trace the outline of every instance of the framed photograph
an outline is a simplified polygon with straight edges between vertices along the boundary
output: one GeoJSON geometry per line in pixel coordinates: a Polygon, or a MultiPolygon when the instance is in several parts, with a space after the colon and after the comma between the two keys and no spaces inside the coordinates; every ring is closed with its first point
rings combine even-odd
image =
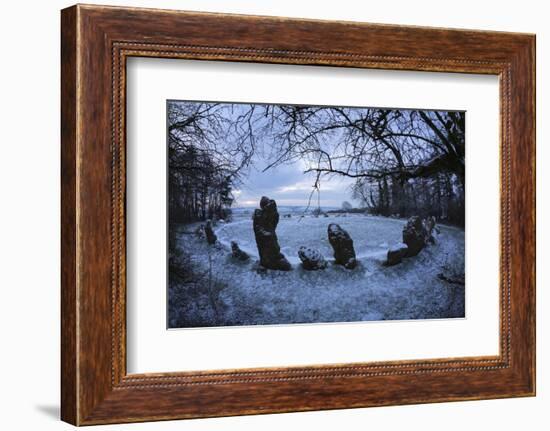
{"type": "Polygon", "coordinates": [[[528,396],[535,395],[535,35],[81,5],[62,10],[62,156],[62,420],[83,425],[528,396]]]}

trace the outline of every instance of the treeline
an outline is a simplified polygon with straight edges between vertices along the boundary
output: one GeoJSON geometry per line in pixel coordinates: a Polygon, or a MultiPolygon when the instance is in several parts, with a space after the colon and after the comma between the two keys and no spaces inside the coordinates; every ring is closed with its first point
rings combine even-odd
{"type": "Polygon", "coordinates": [[[170,222],[186,223],[211,219],[226,219],[230,217],[231,209],[234,199],[232,192],[234,184],[239,178],[239,172],[247,166],[254,151],[249,141],[243,137],[240,129],[235,130],[237,123],[232,119],[236,114],[231,105],[214,103],[167,101],[168,166],[168,207],[170,222]]]}
{"type": "Polygon", "coordinates": [[[225,170],[216,163],[208,153],[191,145],[183,148],[169,146],[169,216],[171,221],[183,223],[209,219],[227,219],[231,213],[230,208],[234,200],[232,193],[232,180],[225,170]]]}
{"type": "Polygon", "coordinates": [[[439,173],[427,178],[416,178],[405,181],[398,177],[387,176],[373,180],[362,179],[356,182],[353,188],[353,196],[360,201],[362,206],[368,209],[371,214],[385,216],[409,217],[416,214],[423,217],[434,216],[437,220],[461,226],[465,224],[464,192],[462,183],[453,174],[439,173]]]}

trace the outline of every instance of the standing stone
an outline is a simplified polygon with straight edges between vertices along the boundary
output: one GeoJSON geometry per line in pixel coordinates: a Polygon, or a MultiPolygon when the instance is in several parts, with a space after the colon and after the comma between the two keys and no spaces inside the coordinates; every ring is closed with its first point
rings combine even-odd
{"type": "Polygon", "coordinates": [[[205,236],[204,227],[205,226],[201,224],[196,228],[195,233],[198,236],[196,237],[203,238],[205,236]]]}
{"type": "Polygon", "coordinates": [[[327,268],[327,263],[323,256],[318,250],[303,246],[301,246],[298,251],[298,256],[302,262],[303,268],[307,270],[318,270],[327,268]]]}
{"type": "Polygon", "coordinates": [[[208,244],[212,245],[216,243],[217,239],[217,237],[214,232],[212,227],[212,223],[211,220],[207,220],[205,225],[204,230],[208,244]]]}
{"type": "Polygon", "coordinates": [[[275,230],[279,221],[279,215],[275,201],[264,196],[260,201],[260,209],[255,209],[253,217],[253,228],[260,258],[260,264],[264,267],[268,269],[282,270],[287,271],[291,269],[291,265],[280,251],[280,248],[275,230]]]}
{"type": "Polygon", "coordinates": [[[425,245],[426,236],[426,232],[420,216],[412,216],[407,222],[403,229],[403,242],[408,246],[407,257],[416,256],[422,250],[425,245]]]}
{"type": "Polygon", "coordinates": [[[348,233],[342,227],[335,223],[331,223],[328,227],[328,239],[334,251],[335,262],[343,266],[348,269],[353,269],[357,264],[356,256],[352,239],[348,233]]]}
{"type": "Polygon", "coordinates": [[[408,250],[408,246],[403,243],[398,243],[388,249],[387,256],[386,265],[389,266],[395,265],[401,262],[403,258],[407,257],[408,250]]]}
{"type": "Polygon", "coordinates": [[[249,259],[249,255],[241,249],[235,241],[231,241],[231,244],[232,256],[237,259],[241,261],[246,261],[249,259]]]}
{"type": "Polygon", "coordinates": [[[424,219],[423,224],[426,233],[426,237],[425,242],[428,243],[435,244],[435,238],[436,224],[435,217],[431,216],[424,219]]]}

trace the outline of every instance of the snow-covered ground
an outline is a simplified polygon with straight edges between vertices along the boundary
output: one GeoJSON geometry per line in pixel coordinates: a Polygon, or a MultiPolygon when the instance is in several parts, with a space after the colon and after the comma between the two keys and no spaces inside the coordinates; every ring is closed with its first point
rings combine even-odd
{"type": "MultiPolygon", "coordinates": [[[[314,217],[308,216],[301,218],[297,216],[290,219],[282,217],[276,230],[282,252],[292,264],[300,264],[297,253],[299,246],[304,245],[318,249],[327,258],[332,257],[332,248],[328,240],[327,228],[330,223],[337,223],[349,233],[354,241],[354,246],[358,260],[378,257],[384,260],[388,248],[391,244],[401,241],[401,232],[403,223],[397,220],[383,217],[370,217],[354,214],[348,214],[344,216],[314,217]]],[[[258,258],[258,254],[253,231],[251,218],[248,218],[223,225],[216,230],[217,238],[224,246],[229,247],[232,240],[237,241],[241,249],[258,258]]]]}
{"type": "Polygon", "coordinates": [[[230,223],[220,223],[214,228],[219,240],[217,245],[209,247],[204,238],[189,234],[197,225],[179,226],[177,235],[179,248],[190,256],[193,271],[200,275],[201,281],[193,286],[170,281],[169,327],[183,327],[363,321],[464,317],[464,284],[442,280],[440,273],[450,281],[464,275],[464,230],[442,225],[435,245],[428,245],[418,256],[404,260],[401,264],[389,267],[383,265],[388,248],[395,243],[400,242],[404,220],[358,214],[332,215],[328,217],[296,216],[289,218],[281,217],[277,230],[281,250],[294,267],[290,272],[266,270],[259,266],[251,219],[248,214],[243,213],[230,223]],[[360,265],[353,270],[348,270],[333,263],[332,249],[328,241],[327,228],[330,223],[337,223],[350,233],[360,265]],[[330,263],[326,270],[308,271],[302,269],[297,253],[301,245],[317,248],[330,263]],[[252,257],[248,262],[238,262],[231,257],[230,244],[233,240],[252,257]]]}

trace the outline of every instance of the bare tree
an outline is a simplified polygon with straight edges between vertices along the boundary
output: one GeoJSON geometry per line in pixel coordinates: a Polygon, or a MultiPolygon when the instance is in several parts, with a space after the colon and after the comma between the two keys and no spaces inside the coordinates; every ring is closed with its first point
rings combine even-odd
{"type": "Polygon", "coordinates": [[[233,201],[231,190],[254,161],[264,160],[263,170],[267,171],[283,164],[301,161],[306,165],[305,173],[314,173],[315,181],[309,202],[315,192],[320,196],[323,180],[327,177],[338,175],[355,179],[353,197],[375,212],[385,215],[425,211],[442,218],[447,216],[450,210],[463,208],[465,169],[465,117],[463,112],[366,108],[178,102],[168,104],[168,130],[170,165],[170,185],[177,191],[174,195],[184,196],[187,219],[208,217],[210,212],[219,213],[222,206],[230,206],[233,201]]]}
{"type": "Polygon", "coordinates": [[[353,207],[351,203],[347,201],[344,201],[342,204],[342,210],[347,211],[349,211],[353,209],[353,207]]]}
{"type": "Polygon", "coordinates": [[[271,113],[277,125],[274,135],[274,161],[267,166],[266,170],[285,162],[306,158],[310,163],[309,171],[340,175],[356,178],[380,179],[384,177],[399,177],[402,181],[412,178],[424,178],[443,172],[455,174],[463,185],[464,179],[464,112],[430,111],[369,108],[312,107],[308,106],[280,106],[271,113]]]}
{"type": "Polygon", "coordinates": [[[354,178],[353,196],[375,212],[384,215],[399,214],[404,216],[414,212],[434,215],[440,218],[449,218],[448,208],[453,207],[457,210],[453,222],[464,224],[463,208],[465,171],[465,118],[463,112],[388,109],[294,106],[280,106],[272,110],[273,124],[273,148],[271,156],[272,161],[265,169],[270,169],[281,164],[305,159],[309,167],[304,171],[317,173],[315,185],[318,190],[324,176],[338,175],[354,178]]]}
{"type": "Polygon", "coordinates": [[[255,139],[262,129],[255,126],[255,112],[257,108],[253,105],[240,105],[212,103],[170,101],[167,106],[168,126],[169,188],[169,201],[171,217],[180,221],[191,221],[217,217],[225,218],[234,199],[232,189],[251,162],[256,148],[255,139]]]}

